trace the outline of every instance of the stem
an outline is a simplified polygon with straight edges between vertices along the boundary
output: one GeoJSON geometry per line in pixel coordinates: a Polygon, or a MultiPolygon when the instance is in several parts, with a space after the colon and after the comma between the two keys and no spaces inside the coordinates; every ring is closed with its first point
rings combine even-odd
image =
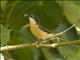
{"type": "Polygon", "coordinates": [[[24,44],[14,45],[1,47],[0,50],[1,51],[9,50],[13,50],[19,48],[25,48],[25,47],[29,48],[33,47],[40,48],[56,48],[62,46],[74,44],[75,45],[80,45],[80,40],[74,40],[76,41],[71,41],[59,43],[47,44],[41,44],[37,45],[35,41],[35,43],[31,43],[30,45],[30,43],[24,44]]]}

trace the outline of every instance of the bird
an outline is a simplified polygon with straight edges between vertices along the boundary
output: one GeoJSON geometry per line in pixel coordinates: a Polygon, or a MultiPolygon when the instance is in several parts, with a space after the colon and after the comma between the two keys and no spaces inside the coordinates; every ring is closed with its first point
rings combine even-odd
{"type": "Polygon", "coordinates": [[[40,18],[36,16],[33,14],[26,14],[23,16],[27,16],[29,21],[29,28],[34,37],[35,37],[39,40],[36,44],[36,47],[42,50],[44,54],[45,52],[47,56],[50,56],[48,57],[55,59],[52,57],[56,55],[58,57],[56,58],[65,59],[64,55],[63,57],[62,55],[57,49],[53,49],[51,48],[52,49],[47,48],[49,49],[39,48],[39,46],[40,44],[51,40],[53,41],[55,38],[55,41],[57,37],[63,34],[74,27],[76,25],[74,24],[65,30],[61,32],[54,34],[46,30],[48,29],[44,28],[41,24],[40,26],[40,18]],[[58,55],[55,54],[56,51],[58,55]]]}
{"type": "Polygon", "coordinates": [[[31,32],[37,39],[45,41],[47,40],[51,40],[57,38],[55,37],[59,36],[63,34],[74,27],[76,24],[74,24],[65,30],[56,34],[51,33],[44,28],[39,24],[40,20],[41,19],[33,14],[26,14],[23,16],[27,16],[29,19],[29,27],[31,32]]]}

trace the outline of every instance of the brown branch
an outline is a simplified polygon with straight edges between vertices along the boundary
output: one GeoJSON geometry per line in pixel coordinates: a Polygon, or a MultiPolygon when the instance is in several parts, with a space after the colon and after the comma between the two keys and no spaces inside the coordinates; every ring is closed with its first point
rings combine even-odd
{"type": "Polygon", "coordinates": [[[1,51],[9,50],[13,50],[19,48],[27,48],[25,47],[29,48],[33,47],[40,48],[56,48],[62,46],[74,44],[76,45],[80,45],[80,40],[74,40],[76,41],[71,41],[59,43],[47,44],[42,44],[36,45],[38,44],[34,43],[29,44],[31,43],[24,44],[14,45],[1,47],[0,50],[1,51]]]}

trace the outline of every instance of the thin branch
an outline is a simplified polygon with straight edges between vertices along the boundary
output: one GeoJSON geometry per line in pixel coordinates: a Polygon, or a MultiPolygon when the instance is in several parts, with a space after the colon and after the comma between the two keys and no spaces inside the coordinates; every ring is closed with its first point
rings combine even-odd
{"type": "Polygon", "coordinates": [[[52,38],[57,37],[64,34],[65,33],[77,25],[78,24],[74,24],[65,30],[54,35],[49,38],[52,38]]]}
{"type": "Polygon", "coordinates": [[[29,48],[33,47],[40,48],[56,48],[62,46],[74,44],[75,45],[80,45],[80,40],[74,40],[76,41],[71,41],[59,43],[47,44],[42,44],[36,45],[38,44],[34,43],[29,44],[31,43],[24,44],[14,45],[1,47],[0,50],[1,51],[9,50],[13,50],[19,48],[27,48],[25,47],[29,48]]]}

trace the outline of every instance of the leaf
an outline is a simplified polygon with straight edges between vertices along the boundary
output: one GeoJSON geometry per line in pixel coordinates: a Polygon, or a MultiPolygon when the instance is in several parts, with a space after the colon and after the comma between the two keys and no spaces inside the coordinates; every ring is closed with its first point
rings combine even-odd
{"type": "MultiPolygon", "coordinates": [[[[67,1],[65,2],[64,0],[63,5],[64,13],[68,19],[71,23],[76,24],[78,22],[80,22],[80,6],[78,6],[78,5],[73,3],[73,1],[71,2],[67,1]]],[[[80,27],[80,23],[76,26],[80,27]]],[[[76,2],[75,1],[75,3],[76,3],[76,2]]]]}
{"type": "Polygon", "coordinates": [[[59,48],[59,52],[60,50],[61,54],[65,55],[63,56],[68,60],[79,60],[80,58],[79,56],[80,52],[78,53],[76,52],[78,52],[80,47],[72,45],[68,45],[70,46],[64,46],[59,48]]]}
{"type": "Polygon", "coordinates": [[[0,28],[1,32],[0,36],[1,40],[1,44],[0,45],[2,46],[7,45],[7,44],[10,40],[10,30],[4,26],[5,25],[0,24],[0,28]]]}

